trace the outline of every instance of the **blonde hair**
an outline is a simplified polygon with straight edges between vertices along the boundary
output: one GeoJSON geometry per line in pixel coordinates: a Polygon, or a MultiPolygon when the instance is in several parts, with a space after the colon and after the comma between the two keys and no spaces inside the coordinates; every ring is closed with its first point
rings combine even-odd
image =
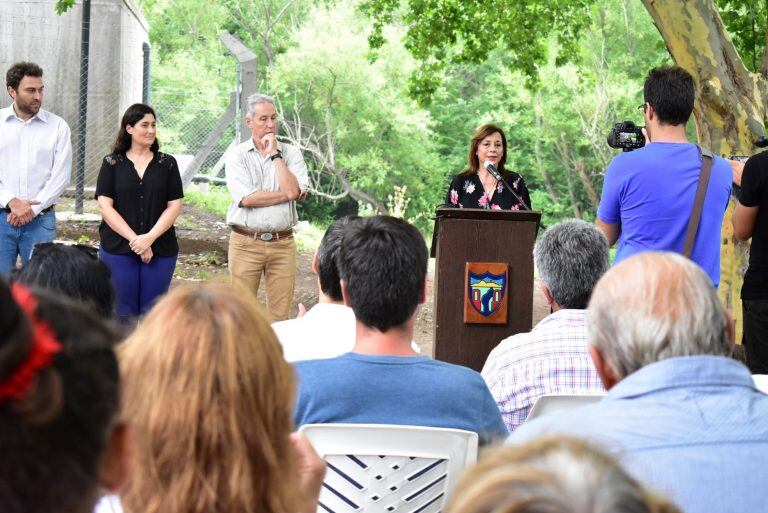
{"type": "Polygon", "coordinates": [[[479,463],[465,472],[453,492],[445,513],[680,513],[672,503],[651,494],[617,464],[613,459],[582,440],[566,437],[549,437],[535,440],[520,446],[506,446],[493,450],[479,463]]]}
{"type": "Polygon", "coordinates": [[[124,419],[132,429],[134,444],[134,470],[122,498],[125,511],[147,513],[282,513],[295,510],[295,488],[296,464],[289,436],[293,428],[291,417],[294,389],[293,370],[283,358],[281,348],[270,326],[250,293],[222,285],[205,285],[200,287],[179,287],[165,296],[120,348],[119,352],[124,391],[124,419]]]}

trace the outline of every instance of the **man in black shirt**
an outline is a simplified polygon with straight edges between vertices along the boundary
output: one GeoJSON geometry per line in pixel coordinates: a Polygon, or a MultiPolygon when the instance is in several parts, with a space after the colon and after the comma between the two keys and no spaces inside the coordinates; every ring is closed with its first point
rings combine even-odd
{"type": "Polygon", "coordinates": [[[741,194],[733,216],[734,235],[741,240],[752,239],[748,267],[741,292],[744,320],[743,344],[746,352],[747,364],[753,374],[768,374],[768,152],[764,152],[751,157],[744,166],[741,182],[741,194]]]}

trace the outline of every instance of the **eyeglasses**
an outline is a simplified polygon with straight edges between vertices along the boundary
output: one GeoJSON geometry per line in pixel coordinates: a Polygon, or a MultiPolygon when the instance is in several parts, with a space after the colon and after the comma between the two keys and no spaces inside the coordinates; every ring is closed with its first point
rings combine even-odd
{"type": "Polygon", "coordinates": [[[647,103],[644,103],[640,105],[637,107],[640,111],[640,109],[644,112],[646,112],[648,105],[647,103]]]}

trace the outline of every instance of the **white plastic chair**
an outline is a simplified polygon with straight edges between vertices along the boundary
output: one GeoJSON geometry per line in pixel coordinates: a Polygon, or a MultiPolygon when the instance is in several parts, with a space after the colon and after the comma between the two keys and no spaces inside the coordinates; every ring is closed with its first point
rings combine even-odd
{"type": "Polygon", "coordinates": [[[528,422],[534,419],[551,413],[570,409],[596,402],[603,398],[605,394],[585,394],[581,395],[571,394],[545,394],[538,398],[531,409],[525,421],[528,422]]]}
{"type": "Polygon", "coordinates": [[[768,375],[753,375],[752,377],[754,382],[757,389],[762,392],[768,394],[768,375]]]}
{"type": "Polygon", "coordinates": [[[311,424],[300,428],[328,466],[319,502],[318,513],[344,513],[355,512],[378,513],[436,513],[442,511],[444,503],[460,472],[477,460],[478,438],[477,433],[455,429],[391,425],[349,424],[311,424]]]}

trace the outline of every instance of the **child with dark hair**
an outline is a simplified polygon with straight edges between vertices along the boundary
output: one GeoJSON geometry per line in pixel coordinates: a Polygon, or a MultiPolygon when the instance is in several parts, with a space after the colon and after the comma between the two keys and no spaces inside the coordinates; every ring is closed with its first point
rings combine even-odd
{"type": "Polygon", "coordinates": [[[98,496],[99,485],[113,489],[120,485],[125,474],[124,464],[125,429],[114,421],[119,404],[119,371],[113,347],[117,341],[117,335],[103,321],[80,305],[42,293],[35,293],[18,283],[10,287],[0,280],[0,456],[0,510],[4,513],[86,513],[92,510],[98,496]]]}

